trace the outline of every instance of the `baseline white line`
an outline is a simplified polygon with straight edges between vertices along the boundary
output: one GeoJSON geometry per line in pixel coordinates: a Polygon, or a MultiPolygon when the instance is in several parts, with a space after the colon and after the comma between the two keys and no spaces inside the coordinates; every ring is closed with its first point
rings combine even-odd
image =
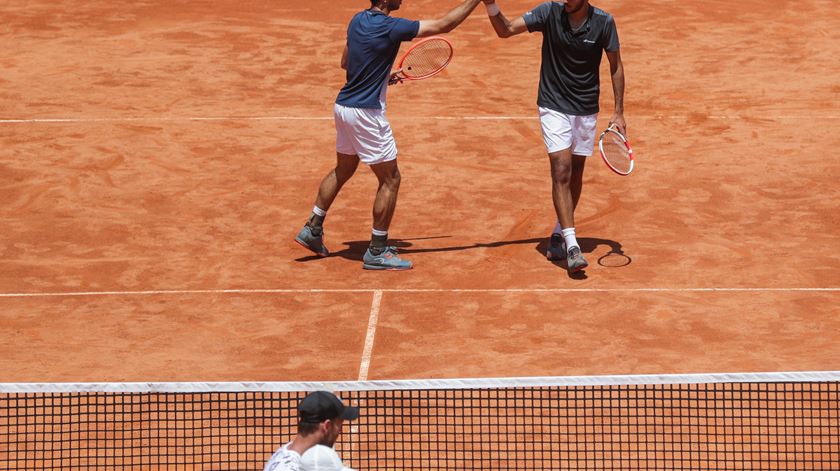
{"type": "Polygon", "coordinates": [[[708,288],[509,288],[487,289],[455,288],[451,289],[439,288],[374,289],[370,288],[324,289],[211,289],[177,290],[119,291],[84,292],[52,292],[30,293],[0,293],[0,298],[74,297],[135,296],[211,294],[295,294],[318,293],[476,293],[599,293],[622,292],[638,293],[651,292],[840,292],[840,287],[819,287],[815,288],[795,287],[760,287],[748,288],[726,287],[710,287],[708,288]]]}
{"type": "Polygon", "coordinates": [[[374,290],[366,337],[358,377],[358,381],[366,381],[368,377],[369,367],[372,355],[373,348],[380,309],[382,297],[382,290],[374,290]]]}
{"type": "MultiPolygon", "coordinates": [[[[202,121],[331,121],[334,117],[326,116],[214,116],[209,117],[131,117],[97,118],[18,118],[0,119],[0,124],[14,124],[39,123],[43,124],[106,123],[139,122],[179,122],[202,121]]],[[[405,120],[420,121],[429,120],[452,121],[507,121],[538,120],[537,115],[519,116],[403,116],[396,115],[389,118],[396,120],[405,120]]],[[[840,115],[811,116],[793,115],[779,115],[775,116],[762,116],[761,119],[782,120],[822,119],[829,120],[840,119],[840,115]]],[[[658,115],[652,116],[638,115],[633,119],[654,119],[658,120],[677,119],[688,119],[689,115],[658,115]]],[[[743,119],[746,115],[706,115],[705,118],[712,119],[743,119]]]]}
{"type": "Polygon", "coordinates": [[[322,121],[333,120],[333,117],[271,116],[261,117],[253,116],[231,116],[227,117],[128,117],[106,118],[44,118],[22,119],[0,119],[0,124],[29,123],[107,123],[111,122],[115,123],[124,122],[167,122],[190,121],[322,121]]]}

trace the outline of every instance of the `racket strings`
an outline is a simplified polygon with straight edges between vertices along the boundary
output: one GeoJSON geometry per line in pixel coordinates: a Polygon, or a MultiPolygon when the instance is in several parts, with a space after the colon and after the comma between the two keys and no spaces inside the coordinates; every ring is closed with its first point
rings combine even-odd
{"type": "Polygon", "coordinates": [[[612,132],[607,132],[602,139],[602,146],[604,157],[613,168],[620,172],[629,172],[632,168],[632,156],[624,140],[618,135],[612,132]]]}
{"type": "Polygon", "coordinates": [[[403,74],[409,77],[418,78],[430,75],[439,71],[447,65],[452,55],[452,47],[446,42],[441,40],[439,41],[428,41],[417,46],[409,52],[402,62],[401,66],[403,74]]]}

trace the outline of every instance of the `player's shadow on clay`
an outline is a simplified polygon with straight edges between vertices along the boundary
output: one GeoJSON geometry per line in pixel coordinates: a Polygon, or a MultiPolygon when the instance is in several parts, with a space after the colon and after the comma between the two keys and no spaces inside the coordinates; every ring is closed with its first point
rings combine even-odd
{"type": "MultiPolygon", "coordinates": [[[[424,237],[400,239],[389,239],[388,243],[398,248],[400,254],[431,252],[455,250],[462,250],[475,247],[471,246],[427,249],[410,249],[413,246],[412,241],[448,238],[452,236],[435,236],[433,237],[424,237]]],[[[343,242],[345,248],[337,251],[331,251],[329,257],[339,257],[355,261],[362,261],[364,255],[370,243],[369,239],[362,241],[351,241],[343,242]]],[[[320,259],[321,257],[314,255],[311,255],[294,259],[298,262],[305,262],[320,259]]],[[[329,241],[326,246],[330,248],[329,241]]]]}
{"type": "MultiPolygon", "coordinates": [[[[413,248],[416,241],[448,238],[452,236],[431,237],[396,239],[390,239],[389,243],[397,247],[400,253],[405,255],[426,253],[460,251],[481,248],[492,248],[520,244],[535,244],[535,249],[544,258],[550,242],[548,238],[535,238],[485,243],[475,243],[467,245],[427,248],[413,248]]],[[[620,243],[609,239],[581,237],[578,241],[584,254],[592,254],[599,245],[607,245],[611,251],[594,261],[590,261],[590,265],[596,263],[605,267],[623,267],[632,263],[632,259],[625,254],[620,243]]],[[[330,253],[330,257],[339,257],[354,261],[362,261],[363,256],[369,245],[369,240],[343,242],[344,248],[330,253]]],[[[313,255],[295,259],[298,263],[320,259],[320,257],[313,255]]],[[[566,268],[565,260],[550,262],[559,267],[566,268]]],[[[585,270],[570,276],[574,278],[585,278],[585,270]]]]}

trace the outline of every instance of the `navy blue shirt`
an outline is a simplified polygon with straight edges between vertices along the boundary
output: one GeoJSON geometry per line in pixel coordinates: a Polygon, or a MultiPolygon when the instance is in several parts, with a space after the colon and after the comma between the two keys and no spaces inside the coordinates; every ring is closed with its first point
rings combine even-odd
{"type": "Polygon", "coordinates": [[[573,30],[566,14],[564,4],[557,2],[545,2],[523,16],[529,32],[543,32],[542,58],[538,99],[539,106],[572,115],[590,115],[599,113],[600,67],[603,51],[612,52],[618,51],[620,47],[616,25],[612,16],[600,9],[590,6],[588,16],[579,29],[573,30]]]}
{"type": "Polygon", "coordinates": [[[344,106],[358,108],[384,109],[387,84],[401,42],[411,40],[417,36],[419,29],[419,21],[412,21],[401,18],[395,18],[375,10],[364,10],[353,17],[347,29],[347,81],[339,93],[335,103],[344,106]]]}

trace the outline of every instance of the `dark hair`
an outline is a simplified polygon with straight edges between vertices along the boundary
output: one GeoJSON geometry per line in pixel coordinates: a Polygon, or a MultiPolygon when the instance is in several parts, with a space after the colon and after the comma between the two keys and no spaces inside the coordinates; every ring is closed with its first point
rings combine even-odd
{"type": "Polygon", "coordinates": [[[310,423],[302,421],[298,423],[298,433],[302,436],[306,436],[317,431],[320,426],[320,423],[310,423]]]}

